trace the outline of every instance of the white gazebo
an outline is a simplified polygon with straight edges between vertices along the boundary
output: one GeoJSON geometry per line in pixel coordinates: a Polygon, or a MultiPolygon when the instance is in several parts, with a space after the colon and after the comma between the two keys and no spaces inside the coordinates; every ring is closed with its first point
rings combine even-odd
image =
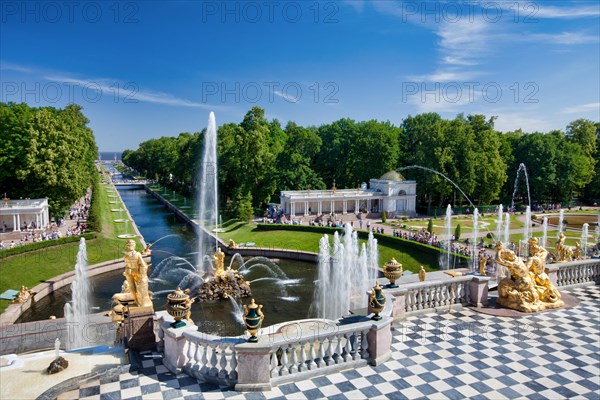
{"type": "Polygon", "coordinates": [[[416,212],[416,181],[406,181],[396,172],[385,173],[380,179],[370,179],[368,188],[365,183],[356,189],[338,189],[334,187],[328,190],[311,190],[281,191],[280,196],[280,202],[284,213],[293,217],[299,214],[304,216],[337,213],[345,214],[350,213],[356,213],[360,211],[379,213],[384,211],[389,215],[399,215],[414,216],[416,212]]]}
{"type": "Polygon", "coordinates": [[[49,223],[49,218],[48,199],[44,198],[40,199],[12,200],[4,198],[0,204],[0,229],[6,225],[9,230],[20,231],[24,223],[30,226],[34,221],[37,228],[46,227],[49,223]]]}

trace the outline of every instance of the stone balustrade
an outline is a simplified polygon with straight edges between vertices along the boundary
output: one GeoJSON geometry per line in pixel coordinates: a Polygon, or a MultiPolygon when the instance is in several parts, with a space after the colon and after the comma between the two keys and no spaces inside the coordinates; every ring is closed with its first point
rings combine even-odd
{"type": "Polygon", "coordinates": [[[583,286],[591,284],[600,284],[600,259],[590,259],[568,262],[551,264],[547,266],[546,271],[553,283],[558,287],[579,286],[583,286]]]}
{"type": "Polygon", "coordinates": [[[350,320],[331,321],[327,320],[304,320],[275,325],[261,330],[258,343],[248,343],[244,337],[220,337],[198,332],[196,325],[188,325],[183,328],[174,329],[170,327],[171,319],[165,315],[160,315],[158,338],[165,354],[164,365],[174,373],[182,371],[200,380],[226,386],[234,386],[237,391],[253,391],[270,390],[272,386],[369,364],[376,365],[385,361],[391,357],[391,318],[385,318],[379,321],[373,321],[366,317],[354,317],[350,320]]]}

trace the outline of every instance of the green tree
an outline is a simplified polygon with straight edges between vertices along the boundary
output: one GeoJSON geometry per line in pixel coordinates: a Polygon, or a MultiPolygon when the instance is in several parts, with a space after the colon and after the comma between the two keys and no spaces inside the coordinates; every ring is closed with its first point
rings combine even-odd
{"type": "Polygon", "coordinates": [[[458,223],[455,229],[454,236],[457,241],[460,239],[461,233],[461,225],[462,224],[458,223]]]}
{"type": "Polygon", "coordinates": [[[431,218],[428,220],[427,231],[428,232],[431,234],[433,233],[433,222],[431,218]]]}
{"type": "Polygon", "coordinates": [[[242,194],[239,192],[235,200],[234,209],[237,218],[244,222],[248,222],[252,220],[253,216],[252,198],[250,192],[245,193],[247,194],[242,194]]]}

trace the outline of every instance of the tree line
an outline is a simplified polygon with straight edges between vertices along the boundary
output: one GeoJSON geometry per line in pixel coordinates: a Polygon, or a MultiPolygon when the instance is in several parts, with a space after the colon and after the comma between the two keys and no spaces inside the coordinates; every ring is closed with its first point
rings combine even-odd
{"type": "MultiPolygon", "coordinates": [[[[386,121],[356,121],[344,118],[325,125],[304,127],[289,121],[284,128],[278,120],[267,121],[263,108],[253,106],[240,123],[229,123],[218,127],[219,192],[221,204],[230,210],[238,210],[249,203],[257,209],[272,201],[278,202],[281,190],[323,189],[332,187],[334,180],[337,188],[354,188],[391,170],[400,170],[404,178],[417,180],[418,204],[423,207],[439,207],[449,202],[463,201],[455,192],[454,186],[438,175],[418,169],[402,169],[408,166],[417,165],[433,169],[453,180],[475,204],[510,203],[518,167],[522,163],[526,164],[531,188],[532,204],[546,202],[565,202],[578,197],[590,202],[600,198],[600,155],[598,135],[600,123],[582,119],[571,122],[564,131],[526,133],[521,131],[502,133],[494,129],[494,117],[461,114],[453,119],[444,119],[435,112],[406,117],[399,126],[386,121]]],[[[146,176],[154,178],[181,191],[193,194],[201,183],[195,180],[205,131],[193,133],[182,133],[175,137],[163,137],[142,142],[137,150],[126,150],[123,154],[123,162],[146,176]]],[[[518,184],[517,198],[526,201],[525,184],[518,184]]]]}
{"type": "Polygon", "coordinates": [[[88,187],[92,186],[98,175],[94,163],[98,155],[98,150],[92,130],[87,125],[89,121],[82,112],[82,107],[72,104],[62,109],[51,107],[31,107],[26,104],[6,103],[0,102],[0,191],[11,199],[28,198],[49,198],[49,215],[62,217],[76,200],[84,195],[88,187]]]}

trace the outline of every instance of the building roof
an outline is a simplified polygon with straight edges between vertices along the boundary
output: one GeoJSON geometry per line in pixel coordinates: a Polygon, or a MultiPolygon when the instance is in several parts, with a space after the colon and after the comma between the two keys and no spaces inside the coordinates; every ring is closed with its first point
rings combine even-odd
{"type": "Polygon", "coordinates": [[[389,171],[381,176],[379,179],[382,180],[401,181],[405,181],[405,179],[401,174],[396,171],[389,171]]]}

